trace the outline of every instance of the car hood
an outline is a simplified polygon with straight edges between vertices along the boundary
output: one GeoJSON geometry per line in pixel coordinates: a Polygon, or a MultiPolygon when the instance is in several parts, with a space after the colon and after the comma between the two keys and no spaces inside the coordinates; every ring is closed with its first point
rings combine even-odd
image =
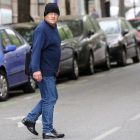
{"type": "Polygon", "coordinates": [[[121,40],[122,40],[122,35],[120,34],[113,34],[111,35],[107,35],[107,42],[109,45],[117,43],[121,40]]]}

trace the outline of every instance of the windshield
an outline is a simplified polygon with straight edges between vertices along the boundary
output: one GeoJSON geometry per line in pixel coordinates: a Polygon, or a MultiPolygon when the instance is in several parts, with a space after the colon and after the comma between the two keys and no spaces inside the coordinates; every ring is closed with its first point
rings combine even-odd
{"type": "Polygon", "coordinates": [[[32,43],[32,37],[34,30],[35,29],[27,29],[23,28],[25,29],[18,28],[14,29],[20,34],[21,34],[24,39],[31,45],[32,43]]]}
{"type": "Polygon", "coordinates": [[[135,20],[133,21],[129,21],[134,28],[136,29],[140,28],[140,20],[135,20]]]}
{"type": "Polygon", "coordinates": [[[108,21],[100,21],[99,24],[102,29],[103,30],[107,33],[105,34],[116,34],[120,32],[117,20],[112,20],[108,21]]]}
{"type": "Polygon", "coordinates": [[[81,20],[74,20],[76,21],[69,20],[71,21],[66,21],[67,24],[73,34],[74,38],[75,37],[79,36],[83,34],[83,21],[81,20]]]}

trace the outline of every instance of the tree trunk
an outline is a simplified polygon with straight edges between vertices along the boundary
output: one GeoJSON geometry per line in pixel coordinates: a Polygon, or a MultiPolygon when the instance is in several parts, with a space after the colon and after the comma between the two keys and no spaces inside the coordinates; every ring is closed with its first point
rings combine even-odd
{"type": "Polygon", "coordinates": [[[102,13],[102,17],[106,17],[105,8],[105,0],[100,0],[101,8],[102,13]]]}
{"type": "Polygon", "coordinates": [[[100,0],[101,8],[102,13],[102,17],[110,17],[110,0],[100,0]]]}
{"type": "Polygon", "coordinates": [[[105,11],[106,17],[110,17],[110,1],[106,1],[108,2],[105,2],[105,11]]]}
{"type": "Polygon", "coordinates": [[[30,22],[31,18],[30,13],[30,0],[18,0],[18,20],[19,24],[21,22],[30,22]]]}
{"type": "Polygon", "coordinates": [[[89,14],[89,10],[88,5],[89,0],[85,0],[85,6],[86,14],[89,14]]]}
{"type": "Polygon", "coordinates": [[[71,11],[70,13],[70,0],[66,0],[65,2],[66,8],[66,15],[70,15],[71,11]]]}
{"type": "Polygon", "coordinates": [[[119,16],[121,17],[125,17],[125,11],[124,0],[119,0],[119,16]]]}

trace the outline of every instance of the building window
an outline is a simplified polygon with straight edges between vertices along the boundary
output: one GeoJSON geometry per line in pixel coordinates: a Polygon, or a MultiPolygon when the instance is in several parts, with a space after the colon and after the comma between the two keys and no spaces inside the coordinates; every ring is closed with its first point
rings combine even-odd
{"type": "Polygon", "coordinates": [[[66,8],[66,15],[70,15],[70,0],[66,0],[65,2],[66,8]]]}
{"type": "Polygon", "coordinates": [[[38,4],[45,4],[45,0],[38,0],[38,4]]]}

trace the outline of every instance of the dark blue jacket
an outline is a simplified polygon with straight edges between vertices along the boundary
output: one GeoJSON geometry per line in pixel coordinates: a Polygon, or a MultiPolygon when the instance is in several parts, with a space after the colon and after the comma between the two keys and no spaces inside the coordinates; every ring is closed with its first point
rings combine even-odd
{"type": "Polygon", "coordinates": [[[57,76],[58,74],[59,65],[60,61],[61,51],[61,41],[60,36],[58,32],[57,27],[54,27],[49,24],[45,21],[44,21],[38,25],[35,30],[33,34],[33,49],[31,57],[30,70],[32,76],[33,72],[40,71],[41,71],[43,76],[57,76]]]}

